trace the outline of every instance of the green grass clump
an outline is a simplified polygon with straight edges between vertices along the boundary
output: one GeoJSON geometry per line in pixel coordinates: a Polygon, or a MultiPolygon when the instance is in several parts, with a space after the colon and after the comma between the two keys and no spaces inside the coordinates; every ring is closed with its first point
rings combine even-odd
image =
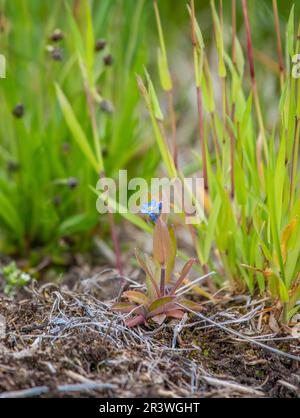
{"type": "MultiPolygon", "coordinates": [[[[55,2],[48,0],[42,1],[1,1],[0,6],[1,28],[0,51],[7,59],[7,78],[0,80],[0,119],[0,203],[1,251],[23,253],[36,246],[56,247],[62,237],[77,236],[80,246],[90,243],[89,235],[99,223],[99,215],[96,210],[95,196],[88,186],[94,186],[102,173],[114,177],[120,169],[128,168],[130,177],[142,170],[146,177],[152,174],[158,159],[151,147],[151,141],[142,126],[137,124],[136,110],[139,100],[134,74],[140,70],[147,59],[147,51],[143,49],[145,21],[144,1],[129,0],[125,2],[105,0],[98,2],[72,0],[55,2]]],[[[107,217],[102,217],[101,230],[106,231],[107,217]]]]}
{"type": "MultiPolygon", "coordinates": [[[[222,11],[211,1],[212,22],[218,66],[216,86],[201,30],[196,19],[194,0],[187,6],[191,22],[191,52],[194,62],[196,101],[198,117],[197,130],[200,142],[195,158],[199,165],[205,183],[205,220],[191,229],[197,255],[204,272],[213,269],[217,271],[220,279],[226,279],[235,291],[249,290],[252,294],[256,290],[269,294],[282,305],[282,320],[287,321],[299,310],[300,288],[300,192],[299,188],[300,172],[298,159],[300,120],[300,82],[291,75],[292,56],[299,51],[299,29],[296,37],[294,26],[294,10],[292,9],[286,30],[285,45],[283,49],[277,14],[277,2],[273,3],[278,63],[276,69],[280,91],[277,122],[275,126],[267,127],[267,111],[262,109],[259,95],[263,86],[258,85],[254,65],[252,40],[246,0],[242,1],[246,40],[244,51],[237,36],[235,17],[235,1],[232,2],[231,52],[227,50],[224,39],[224,21],[222,11]],[[250,67],[250,78],[245,69],[245,61],[250,67]],[[217,89],[221,94],[221,101],[217,101],[217,89]]],[[[146,84],[139,78],[139,86],[148,108],[158,146],[169,177],[180,177],[187,167],[179,168],[173,157],[179,153],[168,145],[164,123],[176,114],[170,106],[168,118],[163,115],[155,89],[148,74],[146,74],[146,84]]],[[[173,92],[161,25],[159,19],[157,1],[153,1],[159,28],[160,50],[158,65],[163,90],[173,92]]],[[[266,73],[264,77],[272,77],[272,74],[266,73]]]]}

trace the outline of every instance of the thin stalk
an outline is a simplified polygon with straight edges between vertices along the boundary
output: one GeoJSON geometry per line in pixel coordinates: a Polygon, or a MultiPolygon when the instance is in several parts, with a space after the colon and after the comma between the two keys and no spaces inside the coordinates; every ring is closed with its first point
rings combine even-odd
{"type": "MultiPolygon", "coordinates": [[[[213,107],[210,107],[210,114],[212,126],[212,134],[215,150],[217,165],[218,171],[220,167],[220,147],[218,141],[217,129],[216,127],[215,108],[213,104],[213,107]]],[[[214,104],[214,93],[211,80],[209,64],[206,56],[204,59],[204,72],[207,79],[207,86],[209,94],[211,98],[211,100],[214,104]]]]}
{"type": "MultiPolygon", "coordinates": [[[[235,146],[235,139],[234,134],[231,129],[230,127],[229,129],[230,143],[230,154],[231,174],[231,198],[234,199],[235,191],[235,174],[234,166],[235,146]]],[[[233,103],[232,106],[231,120],[234,122],[235,112],[235,103],[233,103]]]]}
{"type": "Polygon", "coordinates": [[[95,150],[100,173],[104,171],[104,165],[101,146],[101,142],[99,137],[95,111],[94,103],[92,95],[89,87],[87,81],[85,84],[85,90],[88,108],[92,126],[93,137],[95,150]]]}
{"type": "Polygon", "coordinates": [[[250,26],[248,13],[247,0],[242,0],[242,6],[247,38],[247,49],[250,72],[251,81],[253,94],[255,105],[258,121],[260,131],[263,141],[266,161],[268,161],[268,150],[266,141],[265,130],[262,115],[259,98],[257,90],[257,87],[254,67],[253,50],[250,26]]]}
{"type": "MultiPolygon", "coordinates": [[[[201,151],[202,155],[202,170],[204,181],[204,186],[206,191],[208,191],[208,180],[207,167],[206,148],[204,132],[203,104],[202,99],[202,95],[201,84],[197,82],[196,89],[197,98],[198,118],[199,134],[201,151]]],[[[198,75],[199,70],[200,72],[198,61],[197,42],[196,38],[195,19],[195,9],[194,0],[191,0],[191,10],[192,32],[192,42],[194,53],[194,57],[195,75],[197,81],[198,75]]]]}
{"type": "MultiPolygon", "coordinates": [[[[223,160],[223,177],[225,178],[227,170],[226,164],[227,162],[226,154],[227,156],[226,137],[226,131],[228,130],[227,121],[227,100],[226,93],[226,78],[222,76],[221,81],[222,101],[222,128],[223,126],[222,133],[222,146],[223,156],[222,154],[223,160]]],[[[231,165],[230,170],[231,173],[233,173],[233,165],[231,165]]]]}
{"type": "MultiPolygon", "coordinates": [[[[236,67],[236,0],[232,0],[232,62],[235,69],[236,67]]],[[[230,145],[231,152],[230,150],[231,170],[231,197],[233,200],[235,193],[235,188],[234,179],[235,175],[234,168],[235,143],[234,133],[230,130],[230,145]]],[[[231,115],[231,119],[234,123],[235,113],[235,107],[236,105],[234,101],[232,103],[231,115]]]]}
{"type": "Polygon", "coordinates": [[[171,123],[172,139],[172,154],[174,162],[175,168],[178,169],[178,152],[177,141],[176,116],[174,102],[173,89],[173,85],[171,77],[169,72],[168,63],[167,51],[164,40],[163,28],[162,27],[157,0],[153,0],[153,3],[156,20],[157,27],[159,38],[160,46],[164,64],[165,76],[166,77],[162,83],[163,89],[167,92],[168,96],[168,100],[169,114],[171,123]]]}
{"type": "Polygon", "coordinates": [[[205,143],[204,128],[203,107],[202,95],[201,88],[197,87],[196,91],[197,93],[197,97],[198,117],[199,133],[201,149],[203,163],[202,172],[203,172],[204,184],[205,190],[208,191],[208,178],[207,167],[206,148],[205,143]]]}
{"type": "Polygon", "coordinates": [[[286,301],[284,304],[283,302],[282,318],[283,325],[284,324],[288,324],[288,316],[289,308],[288,310],[289,305],[286,301]]]}
{"type": "Polygon", "coordinates": [[[216,118],[214,110],[213,112],[211,112],[212,131],[214,144],[215,148],[217,164],[218,168],[220,167],[220,146],[218,142],[218,138],[216,124],[216,118]]]}
{"type": "Polygon", "coordinates": [[[177,136],[177,129],[175,108],[174,103],[173,90],[169,90],[171,91],[168,91],[168,99],[169,113],[171,122],[172,138],[172,152],[175,168],[178,169],[178,157],[177,136]]]}
{"type": "Polygon", "coordinates": [[[221,80],[222,99],[222,115],[223,133],[223,144],[225,144],[225,134],[227,123],[226,114],[227,116],[227,112],[226,95],[226,81],[225,77],[222,77],[221,80]]]}
{"type": "MultiPolygon", "coordinates": [[[[86,83],[85,89],[88,107],[91,120],[92,127],[96,153],[100,171],[100,177],[105,177],[105,172],[103,159],[101,147],[100,140],[98,133],[94,103],[90,90],[88,85],[86,83]]],[[[115,254],[116,260],[116,267],[120,275],[124,274],[123,273],[122,265],[120,248],[116,230],[115,225],[113,214],[108,210],[108,216],[110,228],[111,236],[115,254]]]]}
{"type": "Polygon", "coordinates": [[[163,267],[161,269],[160,287],[160,296],[164,296],[165,294],[165,283],[166,273],[166,269],[167,268],[163,267]]]}
{"type": "Polygon", "coordinates": [[[223,31],[223,0],[220,0],[220,22],[221,28],[223,31]]]}
{"type": "Polygon", "coordinates": [[[289,210],[291,210],[293,206],[295,192],[294,194],[295,182],[296,175],[298,156],[299,144],[300,122],[299,117],[295,116],[294,138],[292,153],[291,175],[290,180],[290,195],[289,210]]]}
{"type": "MultiPolygon", "coordinates": [[[[120,276],[124,275],[123,274],[123,268],[122,264],[120,247],[118,237],[114,220],[114,215],[108,209],[108,217],[112,242],[114,250],[116,263],[116,269],[117,269],[120,276]]],[[[100,177],[105,177],[105,173],[103,170],[100,174],[100,177]]],[[[123,279],[122,286],[124,286],[125,282],[123,279]]]]}
{"type": "Polygon", "coordinates": [[[278,64],[280,76],[280,81],[281,89],[283,89],[284,79],[284,62],[282,48],[281,41],[280,26],[278,13],[277,0],[273,0],[273,5],[274,19],[276,35],[277,52],[278,58],[278,64]]]}
{"type": "Polygon", "coordinates": [[[155,13],[158,31],[159,38],[163,56],[167,59],[167,51],[165,45],[162,27],[160,17],[159,11],[157,3],[157,0],[153,0],[154,9],[155,13]]]}
{"type": "Polygon", "coordinates": [[[236,36],[236,0],[232,0],[232,61],[235,68],[236,66],[236,44],[235,40],[236,36]]]}

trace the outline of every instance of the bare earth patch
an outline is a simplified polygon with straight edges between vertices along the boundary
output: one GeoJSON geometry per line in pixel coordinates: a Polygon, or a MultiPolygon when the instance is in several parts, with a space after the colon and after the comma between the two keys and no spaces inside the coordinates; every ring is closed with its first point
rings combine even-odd
{"type": "Polygon", "coordinates": [[[11,300],[2,296],[0,300],[0,314],[6,325],[6,332],[0,335],[0,397],[28,396],[59,397],[211,397],[300,397],[300,370],[298,361],[285,357],[284,353],[300,356],[299,340],[286,335],[265,333],[263,326],[258,333],[257,325],[260,306],[233,303],[224,310],[214,307],[207,309],[204,314],[213,321],[231,330],[261,342],[274,349],[282,351],[283,356],[240,338],[203,319],[190,315],[180,322],[174,321],[166,324],[132,329],[125,328],[122,316],[109,311],[110,302],[102,302],[101,291],[92,283],[83,281],[71,290],[66,286],[48,284],[41,287],[31,286],[25,299],[11,300]]]}

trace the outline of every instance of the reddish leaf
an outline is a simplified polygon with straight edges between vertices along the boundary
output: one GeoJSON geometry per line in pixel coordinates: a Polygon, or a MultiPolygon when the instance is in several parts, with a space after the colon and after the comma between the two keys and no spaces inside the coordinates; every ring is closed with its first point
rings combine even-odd
{"type": "Polygon", "coordinates": [[[176,290],[180,287],[182,283],[188,274],[193,265],[196,261],[196,259],[190,259],[190,260],[186,262],[186,263],[182,269],[180,276],[176,282],[173,288],[171,293],[174,294],[176,290]]]}
{"type": "Polygon", "coordinates": [[[168,311],[166,315],[168,316],[166,317],[169,317],[177,319],[182,319],[184,315],[184,312],[182,310],[178,309],[176,309],[168,311]]]}
{"type": "Polygon", "coordinates": [[[169,258],[172,257],[172,244],[169,231],[166,223],[161,220],[159,217],[154,228],[153,239],[153,255],[155,259],[162,265],[166,265],[169,258]]]}
{"type": "Polygon", "coordinates": [[[158,314],[160,315],[156,315],[151,318],[156,324],[161,325],[164,321],[166,319],[166,315],[164,314],[158,314]]]}
{"type": "Polygon", "coordinates": [[[148,312],[147,317],[147,319],[160,314],[166,313],[170,310],[173,310],[177,308],[177,306],[174,302],[171,302],[167,303],[154,310],[155,311],[148,312]]]}
{"type": "Polygon", "coordinates": [[[126,326],[130,327],[134,327],[138,325],[144,324],[145,323],[145,319],[142,315],[138,315],[131,319],[125,321],[126,326]]]}

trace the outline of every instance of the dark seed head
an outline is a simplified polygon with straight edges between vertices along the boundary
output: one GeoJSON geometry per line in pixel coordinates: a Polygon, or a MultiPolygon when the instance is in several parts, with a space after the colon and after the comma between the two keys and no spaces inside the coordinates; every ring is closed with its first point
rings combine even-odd
{"type": "Polygon", "coordinates": [[[113,104],[109,101],[105,100],[102,100],[100,104],[100,110],[105,113],[110,114],[112,114],[114,112],[114,108],[113,104]]]}
{"type": "Polygon", "coordinates": [[[113,58],[111,54],[107,54],[109,55],[106,55],[103,59],[104,64],[107,66],[111,66],[113,63],[113,58]]]}
{"type": "Polygon", "coordinates": [[[70,149],[71,148],[69,143],[67,142],[65,142],[64,144],[63,142],[62,149],[65,154],[69,153],[70,149]]]}
{"type": "Polygon", "coordinates": [[[96,42],[95,46],[95,50],[97,51],[101,51],[105,48],[107,43],[105,39],[98,39],[96,42]]]}
{"type": "Polygon", "coordinates": [[[72,177],[68,179],[67,184],[70,189],[73,189],[77,187],[78,185],[78,179],[74,177],[72,177]]]}
{"type": "Polygon", "coordinates": [[[24,110],[24,105],[20,103],[16,105],[12,112],[13,115],[17,118],[22,118],[24,114],[25,108],[24,110]]]}
{"type": "Polygon", "coordinates": [[[57,42],[63,39],[64,37],[64,36],[63,32],[59,29],[55,29],[53,33],[52,34],[49,39],[54,42],[57,42]]]}
{"type": "Polygon", "coordinates": [[[19,163],[17,161],[11,160],[12,161],[8,161],[7,166],[7,171],[11,173],[13,173],[19,171],[20,167],[19,163]]]}
{"type": "Polygon", "coordinates": [[[61,49],[59,48],[54,48],[51,52],[51,56],[54,61],[62,61],[63,59],[63,54],[61,49]]]}

